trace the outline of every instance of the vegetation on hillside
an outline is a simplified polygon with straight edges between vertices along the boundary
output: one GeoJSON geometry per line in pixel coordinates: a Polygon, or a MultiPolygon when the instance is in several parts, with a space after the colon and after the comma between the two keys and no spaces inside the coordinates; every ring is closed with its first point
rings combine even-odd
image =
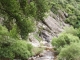
{"type": "MultiPolygon", "coordinates": [[[[30,57],[31,55],[32,57],[32,48],[33,48],[31,44],[30,44],[25,41],[16,39],[17,38],[10,37],[14,35],[11,35],[11,32],[8,32],[7,28],[5,26],[1,26],[0,24],[0,59],[3,58],[7,58],[11,59],[18,58],[18,57],[22,59],[26,59],[30,57]]],[[[13,33],[13,32],[12,31],[12,33],[13,33]]]]}
{"type": "Polygon", "coordinates": [[[80,7],[79,9],[80,5],[80,0],[58,0],[54,1],[56,0],[52,0],[53,4],[52,2],[52,9],[50,9],[54,12],[52,13],[58,14],[58,10],[62,10],[64,12],[68,13],[68,17],[67,15],[66,20],[65,22],[71,24],[69,25],[73,25],[73,27],[78,28],[80,27],[80,7]]]}
{"type": "MultiPolygon", "coordinates": [[[[0,0],[0,19],[2,18],[3,23],[0,23],[0,59],[3,58],[13,60],[15,57],[16,59],[19,58],[23,60],[27,60],[30,57],[35,54],[38,54],[35,52],[39,52],[43,50],[43,47],[41,50],[37,50],[37,51],[34,49],[38,49],[40,48],[35,48],[30,44],[26,41],[24,40],[27,40],[28,34],[34,31],[35,31],[35,24],[36,26],[35,22],[38,21],[43,21],[45,16],[45,13],[49,11],[51,8],[51,10],[54,14],[58,15],[60,13],[57,11],[61,10],[63,13],[65,13],[69,14],[67,16],[64,14],[65,15],[65,23],[67,23],[71,25],[73,27],[66,27],[62,33],[57,37],[54,37],[52,41],[53,48],[54,46],[55,48],[54,50],[58,53],[57,58],[57,60],[80,60],[80,46],[79,48],[80,42],[80,0],[0,0]],[[34,50],[34,54],[33,52],[32,50],[34,50]]],[[[38,38],[38,36],[34,36],[37,38],[38,38]]]]}
{"type": "Polygon", "coordinates": [[[57,60],[80,60],[80,46],[79,48],[80,42],[80,7],[79,9],[80,5],[80,0],[51,0],[53,1],[52,5],[52,9],[50,9],[54,12],[52,13],[58,14],[59,13],[58,10],[60,10],[67,13],[68,15],[67,17],[65,14],[66,20],[65,18],[65,22],[71,25],[71,27],[66,27],[62,33],[57,37],[53,38],[52,43],[52,44],[55,48],[55,50],[58,54],[57,55],[57,60]]]}
{"type": "Polygon", "coordinates": [[[48,4],[47,0],[37,0],[39,1],[35,0],[30,1],[28,0],[7,0],[9,1],[4,0],[0,0],[0,12],[2,16],[4,19],[4,25],[8,28],[9,32],[13,27],[15,23],[16,24],[18,29],[18,33],[20,34],[23,39],[27,36],[28,36],[28,33],[33,32],[35,27],[34,24],[35,26],[34,21],[37,20],[43,20],[44,15],[45,17],[45,12],[48,12],[49,8],[49,2],[48,4]]]}
{"type": "Polygon", "coordinates": [[[35,21],[42,21],[44,17],[46,12],[48,12],[50,7],[49,8],[49,4],[48,0],[0,0],[0,18],[2,18],[3,23],[1,23],[0,28],[0,59],[5,58],[3,59],[8,59],[12,60],[11,59],[13,60],[14,58],[18,59],[17,58],[22,60],[26,60],[31,56],[34,54],[32,52],[33,46],[26,41],[23,41],[28,39],[26,39],[28,36],[28,34],[34,31],[35,31],[35,21]]]}

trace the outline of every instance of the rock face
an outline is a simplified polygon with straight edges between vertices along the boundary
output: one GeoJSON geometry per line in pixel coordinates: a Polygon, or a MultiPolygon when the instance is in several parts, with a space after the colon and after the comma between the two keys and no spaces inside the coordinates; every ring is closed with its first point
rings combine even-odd
{"type": "Polygon", "coordinates": [[[32,40],[32,43],[33,45],[38,46],[41,44],[38,41],[35,41],[38,40],[34,37],[35,34],[37,34],[39,37],[42,38],[42,40],[48,42],[48,43],[51,42],[52,39],[54,36],[58,36],[59,33],[61,33],[63,31],[63,29],[65,26],[68,26],[68,24],[64,23],[64,20],[65,20],[66,16],[68,16],[68,14],[66,12],[63,12],[60,10],[58,11],[59,13],[56,15],[54,13],[51,12],[49,13],[49,16],[45,17],[44,20],[42,22],[36,22],[36,31],[34,32],[29,36],[29,40],[32,40]],[[36,45],[35,44],[36,44],[36,45]]]}
{"type": "Polygon", "coordinates": [[[54,36],[58,36],[58,34],[62,32],[64,27],[69,25],[65,23],[64,22],[64,21],[66,17],[67,16],[69,16],[67,14],[59,10],[58,12],[60,13],[57,15],[56,15],[51,12],[50,12],[49,16],[48,16],[45,18],[44,19],[42,22],[37,22],[37,24],[36,31],[32,34],[30,36],[29,40],[31,40],[32,44],[32,45],[36,47],[37,46],[38,47],[44,47],[45,49],[46,50],[42,50],[44,51],[37,56],[33,57],[30,59],[28,60],[54,60],[55,58],[53,52],[53,48],[51,44],[51,41],[54,36]],[[38,42],[39,41],[35,41],[38,39],[34,38],[34,36],[32,36],[36,34],[35,33],[40,37],[42,38],[42,41],[38,42]],[[42,44],[41,46],[39,45],[42,44]],[[44,46],[42,46],[42,45],[43,45],[44,46]]]}
{"type": "Polygon", "coordinates": [[[38,22],[37,25],[38,31],[40,31],[39,36],[44,40],[48,42],[50,42],[54,36],[58,36],[59,33],[62,32],[64,27],[69,25],[65,23],[64,24],[65,17],[66,19],[64,12],[63,12],[59,10],[58,12],[60,13],[57,15],[56,15],[51,12],[50,12],[49,16],[48,16],[45,18],[44,18],[43,22],[38,22]]]}
{"type": "Polygon", "coordinates": [[[55,19],[50,16],[48,16],[44,21],[52,31],[54,33],[58,33],[62,31],[62,26],[60,26],[60,22],[59,24],[55,19]]]}

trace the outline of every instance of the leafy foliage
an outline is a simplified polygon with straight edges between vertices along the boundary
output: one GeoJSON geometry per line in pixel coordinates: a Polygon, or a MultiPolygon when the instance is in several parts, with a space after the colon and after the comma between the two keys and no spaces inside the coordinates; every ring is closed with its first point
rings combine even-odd
{"type": "Polygon", "coordinates": [[[32,52],[34,56],[35,55],[39,54],[45,49],[43,48],[39,47],[41,48],[37,47],[35,47],[31,50],[35,52],[32,52]]]}
{"type": "Polygon", "coordinates": [[[50,9],[54,12],[52,13],[58,14],[58,10],[62,10],[64,13],[64,11],[69,14],[68,15],[66,18],[65,22],[70,24],[71,25],[76,28],[80,27],[80,7],[79,9],[80,5],[79,6],[80,2],[80,1],[76,0],[55,0],[57,1],[53,0],[52,0],[53,4],[52,2],[52,9],[50,9]]]}
{"type": "MultiPolygon", "coordinates": [[[[18,58],[22,59],[26,59],[30,57],[31,55],[32,57],[32,48],[33,48],[31,44],[30,44],[25,41],[16,39],[16,38],[17,37],[13,38],[15,36],[12,35],[11,37],[11,33],[9,33],[7,29],[5,29],[7,28],[0,25],[0,57],[3,58],[9,58],[10,60],[16,58],[20,57],[18,58]]],[[[15,34],[14,33],[14,35],[15,35],[15,34]]]]}
{"type": "Polygon", "coordinates": [[[42,20],[43,20],[43,16],[45,16],[45,12],[49,10],[50,6],[49,8],[49,3],[48,2],[50,1],[46,0],[33,0],[36,4],[37,9],[36,14],[37,14],[36,17],[37,19],[42,20]]]}
{"type": "Polygon", "coordinates": [[[53,46],[55,46],[57,52],[60,52],[61,50],[65,45],[69,45],[76,42],[79,42],[79,38],[78,37],[71,34],[60,34],[58,38],[57,37],[53,38],[52,43],[53,46]]]}
{"type": "Polygon", "coordinates": [[[80,41],[80,7],[79,9],[80,5],[80,0],[52,0],[52,9],[51,7],[52,12],[56,14],[57,15],[59,15],[59,11],[60,9],[63,13],[65,17],[65,22],[73,26],[71,27],[69,27],[65,28],[64,32],[61,33],[58,37],[54,37],[52,41],[52,45],[54,46],[56,51],[59,53],[58,58],[57,60],[80,60],[80,49],[79,45],[80,43],[77,42],[80,42],[79,39],[80,41]],[[68,15],[65,14],[66,12],[67,14],[68,15]]]}
{"type": "Polygon", "coordinates": [[[29,44],[24,41],[20,40],[18,40],[12,45],[13,51],[16,55],[14,56],[17,57],[18,57],[22,59],[26,59],[30,57],[31,55],[32,57],[32,45],[29,44]]]}
{"type": "Polygon", "coordinates": [[[4,0],[0,0],[0,7],[1,5],[0,10],[1,10],[0,13],[1,13],[7,17],[7,18],[8,19],[4,20],[4,24],[8,29],[9,31],[12,30],[14,24],[16,23],[17,26],[19,30],[18,31],[18,32],[21,36],[23,39],[27,36],[29,35],[27,34],[31,32],[35,30],[32,28],[36,28],[34,26],[34,19],[38,20],[42,20],[45,15],[45,11],[46,12],[49,10],[48,5],[49,7],[47,0],[34,0],[30,1],[26,0],[7,0],[9,1],[4,0]]]}
{"type": "Polygon", "coordinates": [[[9,35],[10,37],[19,39],[20,38],[18,33],[17,30],[17,26],[15,24],[12,29],[12,31],[11,29],[9,33],[11,33],[9,35]]]}
{"type": "Polygon", "coordinates": [[[76,28],[70,27],[65,27],[64,30],[63,34],[64,33],[69,33],[74,35],[75,36],[79,37],[80,39],[80,28],[76,28]]]}
{"type": "Polygon", "coordinates": [[[58,60],[80,60],[80,45],[79,47],[80,43],[74,43],[69,46],[65,46],[63,49],[62,47],[60,54],[58,56],[58,60]]]}
{"type": "Polygon", "coordinates": [[[31,55],[32,57],[32,48],[33,48],[31,44],[30,44],[26,42],[27,41],[19,40],[20,38],[25,39],[28,35],[30,33],[34,31],[35,29],[35,20],[43,20],[43,16],[44,18],[46,11],[47,13],[49,9],[48,5],[49,6],[48,0],[7,0],[9,1],[5,0],[0,0],[0,13],[1,17],[5,20],[3,20],[3,24],[4,26],[1,26],[0,24],[0,57],[5,58],[9,58],[11,60],[11,59],[13,60],[15,58],[19,58],[23,60],[24,60],[30,57],[31,55]],[[6,27],[4,27],[5,25],[6,27]],[[5,28],[7,27],[7,29],[5,28]]]}
{"type": "MultiPolygon", "coordinates": [[[[3,46],[0,46],[0,57],[3,57],[3,58],[9,58],[9,59],[20,58],[20,59],[28,59],[30,56],[32,56],[32,45],[29,44],[24,41],[21,40],[18,40],[14,42],[14,41],[10,42],[11,43],[11,45],[7,46],[8,43],[9,43],[8,41],[7,44],[4,43],[4,45],[3,46]]],[[[11,40],[11,39],[10,39],[11,40]]],[[[6,42],[6,41],[5,41],[6,42]]]]}

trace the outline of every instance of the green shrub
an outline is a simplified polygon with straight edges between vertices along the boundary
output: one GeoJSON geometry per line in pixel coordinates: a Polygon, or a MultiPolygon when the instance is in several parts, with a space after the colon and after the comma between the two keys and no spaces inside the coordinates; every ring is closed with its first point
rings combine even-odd
{"type": "Polygon", "coordinates": [[[14,40],[12,44],[7,46],[8,45],[4,46],[6,45],[2,46],[0,46],[0,57],[12,59],[16,58],[25,59],[30,58],[28,57],[32,56],[32,45],[31,45],[27,43],[25,42],[27,41],[20,40],[16,40],[14,43],[14,40]]]}
{"type": "Polygon", "coordinates": [[[40,53],[45,49],[41,47],[35,47],[31,50],[33,51],[33,55],[36,55],[40,53]]]}
{"type": "Polygon", "coordinates": [[[0,35],[7,35],[8,31],[5,26],[0,25],[0,35]]]}
{"type": "Polygon", "coordinates": [[[55,46],[56,51],[60,52],[61,48],[62,48],[66,45],[69,45],[75,42],[79,42],[79,38],[78,37],[71,34],[67,34],[63,33],[64,34],[60,34],[59,37],[54,37],[52,41],[52,45],[55,46]]]}
{"type": "Polygon", "coordinates": [[[60,54],[58,56],[58,60],[80,60],[80,43],[74,43],[69,46],[65,46],[63,49],[62,47],[60,54]]]}
{"type": "Polygon", "coordinates": [[[52,2],[52,9],[51,7],[52,12],[58,14],[58,10],[60,10],[67,13],[69,15],[64,17],[66,17],[65,22],[72,25],[73,27],[78,28],[80,27],[80,7],[79,9],[80,5],[79,6],[80,2],[80,1],[74,0],[55,0],[57,1],[53,0],[52,0],[53,4],[52,2]]]}
{"type": "Polygon", "coordinates": [[[68,13],[69,16],[67,17],[67,19],[65,20],[68,24],[71,24],[73,27],[78,28],[80,27],[80,21],[79,20],[80,20],[80,17],[79,16],[80,16],[80,9],[79,9],[79,5],[78,5],[80,2],[78,2],[78,4],[76,4],[77,3],[77,1],[71,1],[71,2],[69,2],[70,4],[67,4],[65,10],[68,13]],[[76,5],[75,4],[76,4],[76,5]],[[77,7],[76,7],[77,6],[77,7]]]}
{"type": "Polygon", "coordinates": [[[0,25],[0,47],[4,47],[9,46],[11,45],[14,40],[15,42],[15,40],[9,37],[9,33],[7,29],[6,28],[6,27],[0,25]]]}
{"type": "Polygon", "coordinates": [[[64,28],[64,32],[62,33],[69,33],[74,35],[75,36],[79,37],[80,39],[80,28],[73,28],[72,26],[70,27],[66,27],[64,28]]]}
{"type": "Polygon", "coordinates": [[[71,15],[73,16],[69,16],[65,21],[67,23],[68,23],[76,28],[78,28],[80,26],[79,23],[80,23],[77,18],[79,18],[75,15],[71,15]]]}
{"type": "Polygon", "coordinates": [[[13,38],[18,39],[20,38],[18,32],[18,30],[16,29],[18,29],[16,25],[14,25],[12,29],[11,31],[10,29],[9,36],[13,38]]]}
{"type": "Polygon", "coordinates": [[[14,55],[22,59],[26,59],[30,57],[31,55],[32,57],[32,45],[29,44],[25,41],[21,40],[18,40],[12,45],[13,51],[16,55],[14,55]]]}
{"type": "Polygon", "coordinates": [[[11,48],[9,47],[13,44],[13,40],[15,43],[15,40],[9,37],[9,33],[7,29],[5,29],[7,28],[1,25],[0,26],[0,57],[4,58],[8,58],[13,59],[14,55],[15,57],[14,53],[13,53],[11,48]]]}
{"type": "Polygon", "coordinates": [[[32,57],[32,45],[28,43],[27,42],[22,40],[18,40],[14,38],[13,39],[11,35],[10,37],[10,34],[6,28],[7,27],[4,27],[0,25],[0,58],[9,58],[10,60],[15,58],[26,59],[30,57],[31,55],[32,57]]]}
{"type": "Polygon", "coordinates": [[[36,14],[37,21],[38,20],[43,20],[44,15],[45,17],[45,13],[46,11],[47,13],[50,8],[49,1],[47,0],[33,0],[35,3],[37,9],[36,14]]]}
{"type": "Polygon", "coordinates": [[[71,27],[65,27],[64,29],[64,33],[69,33],[74,35],[77,36],[78,32],[78,31],[75,27],[74,29],[71,25],[71,27]]]}
{"type": "Polygon", "coordinates": [[[16,56],[15,55],[13,51],[13,48],[12,50],[10,46],[6,47],[7,46],[3,47],[0,46],[0,59],[3,58],[7,58],[12,59],[16,56]]]}

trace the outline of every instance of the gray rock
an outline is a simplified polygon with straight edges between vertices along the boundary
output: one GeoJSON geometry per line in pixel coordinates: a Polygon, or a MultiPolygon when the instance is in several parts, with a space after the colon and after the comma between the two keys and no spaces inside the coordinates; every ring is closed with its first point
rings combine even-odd
{"type": "Polygon", "coordinates": [[[42,33],[39,34],[39,37],[40,35],[43,39],[44,40],[48,42],[50,42],[50,38],[48,32],[44,30],[40,32],[42,33]]]}

